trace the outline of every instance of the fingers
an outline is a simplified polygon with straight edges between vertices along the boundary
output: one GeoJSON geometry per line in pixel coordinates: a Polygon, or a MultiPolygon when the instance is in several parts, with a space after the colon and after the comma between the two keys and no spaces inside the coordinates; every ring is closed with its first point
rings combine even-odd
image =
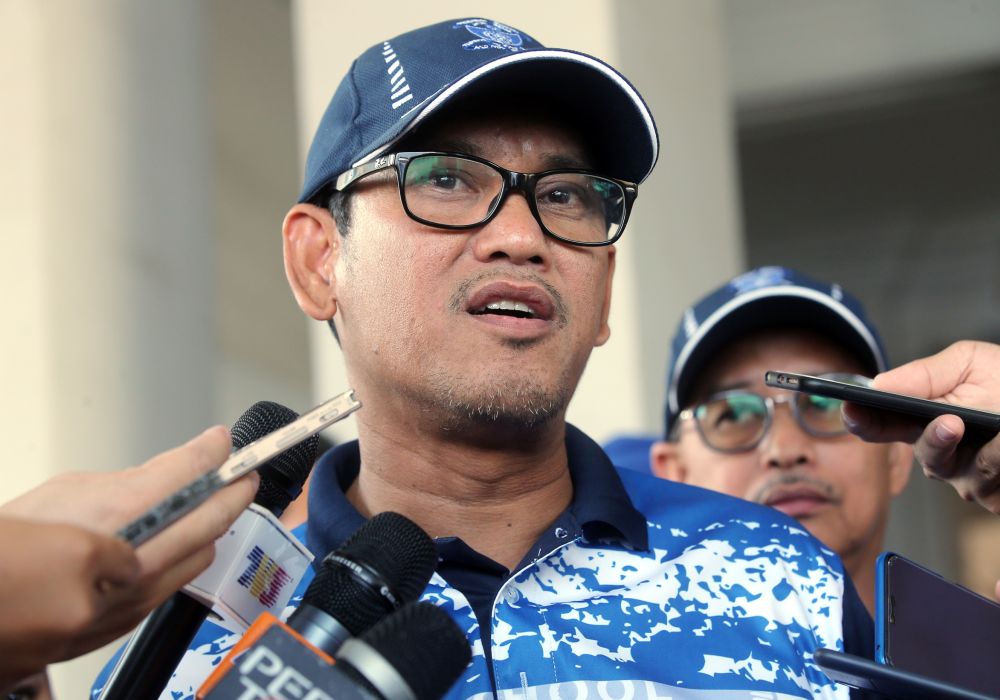
{"type": "Polygon", "coordinates": [[[914,444],[914,456],[923,468],[925,475],[942,480],[950,480],[960,476],[958,462],[956,458],[957,449],[964,433],[964,423],[955,416],[940,416],[928,424],[914,444]]]}
{"type": "Polygon", "coordinates": [[[141,465],[122,474],[127,476],[133,489],[141,502],[141,506],[134,508],[137,515],[170,494],[223,463],[230,454],[231,442],[228,430],[223,426],[215,426],[206,430],[183,445],[159,454],[141,465]]]}
{"type": "Polygon", "coordinates": [[[1000,514],[1000,435],[989,442],[977,452],[973,461],[973,476],[974,482],[973,499],[995,514],[1000,514]]]}
{"type": "Polygon", "coordinates": [[[174,568],[155,576],[142,576],[135,585],[108,592],[109,604],[98,621],[83,634],[74,638],[73,651],[79,653],[98,647],[120,636],[135,627],[152,610],[160,605],[203,570],[213,560],[214,547],[209,545],[189,555],[174,568]]]}
{"type": "Polygon", "coordinates": [[[873,385],[876,389],[906,394],[922,398],[937,399],[946,395],[963,381],[975,353],[975,344],[968,341],[960,341],[932,356],[915,360],[875,377],[873,385]]]}
{"type": "MultiPolygon", "coordinates": [[[[211,563],[214,551],[213,542],[224,534],[240,514],[252,502],[259,484],[259,475],[252,473],[216,493],[197,508],[138,549],[143,579],[149,583],[148,598],[163,598],[192,579],[211,563]]],[[[228,431],[222,426],[211,428],[184,445],[156,457],[137,469],[145,487],[161,494],[153,502],[221,464],[230,454],[231,443],[228,431]]]]}
{"type": "Polygon", "coordinates": [[[976,502],[995,514],[1000,514],[1000,435],[987,443],[962,443],[964,428],[962,421],[954,416],[941,416],[930,423],[914,445],[914,455],[928,477],[949,481],[963,499],[976,502]]]}
{"type": "Polygon", "coordinates": [[[196,509],[152,539],[137,550],[144,577],[161,576],[168,582],[180,581],[174,588],[184,584],[211,563],[211,558],[205,559],[204,555],[199,553],[203,548],[212,546],[215,540],[225,534],[229,527],[254,499],[260,476],[253,473],[224,488],[196,509]]]}
{"type": "Polygon", "coordinates": [[[0,529],[6,542],[13,543],[0,567],[0,593],[6,584],[19,598],[0,596],[0,612],[10,625],[30,631],[45,643],[37,651],[12,638],[10,645],[0,634],[0,656],[12,648],[26,658],[24,676],[32,667],[89,651],[134,627],[153,608],[207,567],[214,557],[214,543],[253,500],[260,479],[256,474],[250,474],[216,493],[204,503],[137,550],[111,534],[184,485],[221,464],[230,455],[231,443],[227,429],[215,426],[181,446],[157,456],[137,468],[117,472],[64,475],[50,480],[2,507],[1,514],[20,518],[0,518],[0,529]]]}
{"type": "Polygon", "coordinates": [[[231,444],[227,428],[219,426],[209,429],[182,446],[157,455],[141,466],[121,471],[100,473],[66,473],[55,477],[0,507],[0,513],[30,519],[73,524],[107,534],[112,534],[157,503],[206,472],[218,466],[228,457],[231,444]]]}
{"type": "Polygon", "coordinates": [[[140,563],[135,552],[127,543],[116,538],[95,536],[93,543],[92,565],[91,569],[99,591],[110,586],[127,586],[136,581],[140,574],[140,563]]]}
{"type": "Polygon", "coordinates": [[[139,563],[135,554],[125,542],[74,526],[0,517],[0,534],[6,546],[3,561],[0,565],[0,618],[4,623],[0,632],[0,655],[6,660],[18,657],[19,676],[42,668],[48,662],[61,660],[93,648],[80,642],[96,630],[105,629],[104,621],[122,599],[129,599],[138,579],[139,563]]]}
{"type": "Polygon", "coordinates": [[[845,426],[852,433],[869,442],[902,442],[913,443],[919,438],[924,429],[924,421],[896,413],[871,408],[857,404],[845,403],[842,409],[845,426]]]}

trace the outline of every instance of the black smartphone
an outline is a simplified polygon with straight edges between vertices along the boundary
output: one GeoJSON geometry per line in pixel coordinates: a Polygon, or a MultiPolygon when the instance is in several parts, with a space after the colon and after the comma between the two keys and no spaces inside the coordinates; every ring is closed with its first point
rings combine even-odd
{"type": "Polygon", "coordinates": [[[941,415],[955,415],[962,419],[968,432],[980,439],[990,439],[1000,432],[1000,414],[992,412],[877,390],[869,387],[828,378],[778,371],[766,371],[765,383],[769,386],[839,399],[878,409],[895,412],[922,419],[927,422],[941,415]]]}
{"type": "Polygon", "coordinates": [[[995,700],[994,696],[976,692],[922,675],[884,665],[869,659],[829,649],[818,649],[814,654],[814,660],[827,676],[839,683],[852,687],[875,692],[883,696],[900,700],[995,700]]]}
{"type": "Polygon", "coordinates": [[[934,572],[892,552],[884,552],[876,562],[876,660],[888,666],[920,674],[977,692],[1000,697],[1000,666],[995,662],[1000,649],[1000,605],[940,576],[934,572]]]}

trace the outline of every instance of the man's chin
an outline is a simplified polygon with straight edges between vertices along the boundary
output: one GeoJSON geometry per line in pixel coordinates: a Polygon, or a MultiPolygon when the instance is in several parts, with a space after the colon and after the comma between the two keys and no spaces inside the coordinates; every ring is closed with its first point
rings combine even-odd
{"type": "Polygon", "coordinates": [[[523,431],[543,427],[563,414],[565,404],[554,397],[540,396],[533,400],[528,397],[521,397],[523,401],[499,401],[495,399],[486,401],[454,402],[449,405],[450,423],[452,429],[467,429],[484,428],[523,431]]]}
{"type": "MultiPolygon", "coordinates": [[[[574,386],[565,375],[553,383],[551,375],[545,383],[528,376],[513,377],[490,381],[480,382],[454,380],[446,381],[441,377],[434,381],[433,402],[445,418],[449,430],[485,428],[496,429],[530,430],[545,426],[564,415],[574,386]]],[[[518,368],[506,368],[509,372],[518,368]]]]}

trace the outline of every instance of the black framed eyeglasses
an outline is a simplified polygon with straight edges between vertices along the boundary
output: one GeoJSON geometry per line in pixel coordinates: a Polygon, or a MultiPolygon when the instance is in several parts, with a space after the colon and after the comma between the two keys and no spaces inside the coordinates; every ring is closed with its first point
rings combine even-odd
{"type": "Polygon", "coordinates": [[[522,192],[533,215],[545,233],[561,241],[580,246],[604,246],[612,244],[621,236],[637,193],[637,184],[599,175],[584,169],[554,169],[536,173],[522,173],[509,170],[484,159],[468,155],[440,152],[400,152],[380,157],[345,172],[337,177],[334,187],[341,192],[360,179],[384,169],[395,168],[402,205],[408,217],[424,224],[447,230],[464,230],[486,224],[496,215],[511,192],[522,192]]]}
{"type": "MultiPolygon", "coordinates": [[[[820,438],[836,437],[848,433],[844,423],[841,408],[844,401],[796,392],[777,397],[765,396],[746,390],[732,390],[719,393],[696,405],[681,412],[675,426],[678,430],[683,420],[692,420],[704,444],[710,448],[723,453],[737,453],[753,450],[765,436],[773,423],[774,412],[778,404],[787,403],[797,424],[808,434],[820,438]]],[[[820,376],[869,387],[872,380],[855,374],[828,373],[820,376]]]]}

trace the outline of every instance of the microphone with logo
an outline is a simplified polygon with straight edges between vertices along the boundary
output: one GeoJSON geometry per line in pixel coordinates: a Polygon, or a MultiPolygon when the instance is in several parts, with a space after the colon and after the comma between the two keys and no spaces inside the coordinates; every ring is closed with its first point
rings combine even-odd
{"type": "Polygon", "coordinates": [[[403,516],[392,512],[383,512],[369,520],[335,551],[327,556],[304,594],[302,603],[284,624],[270,613],[263,613],[199,689],[197,698],[205,697],[233,668],[234,662],[273,628],[280,628],[285,636],[310,649],[310,654],[317,655],[328,663],[346,641],[363,633],[388,614],[419,598],[436,568],[437,556],[433,541],[419,526],[403,516]]]}
{"type": "Polygon", "coordinates": [[[383,619],[360,637],[348,639],[340,647],[333,665],[280,627],[272,627],[238,660],[234,669],[206,696],[204,700],[238,700],[300,698],[314,700],[437,700],[446,694],[468,665],[471,658],[471,648],[463,632],[444,610],[428,602],[411,602],[383,619]]]}
{"type": "MultiPolygon", "coordinates": [[[[243,513],[217,545],[216,561],[183,591],[179,591],[151,613],[133,634],[109,677],[100,699],[158,698],[198,631],[214,607],[227,611],[226,619],[239,625],[249,606],[251,621],[263,608],[272,607],[281,610],[309,564],[310,558],[293,551],[300,561],[297,566],[271,567],[278,574],[287,593],[283,596],[249,595],[245,581],[232,580],[241,570],[247,579],[247,572],[240,562],[248,555],[258,563],[271,564],[266,554],[268,537],[282,545],[295,539],[275,521],[291,501],[298,496],[316,458],[319,436],[313,436],[271,459],[259,468],[260,484],[252,506],[243,513]]],[[[234,451],[294,421],[299,414],[275,402],[262,401],[254,404],[233,424],[231,431],[234,451]]]]}

